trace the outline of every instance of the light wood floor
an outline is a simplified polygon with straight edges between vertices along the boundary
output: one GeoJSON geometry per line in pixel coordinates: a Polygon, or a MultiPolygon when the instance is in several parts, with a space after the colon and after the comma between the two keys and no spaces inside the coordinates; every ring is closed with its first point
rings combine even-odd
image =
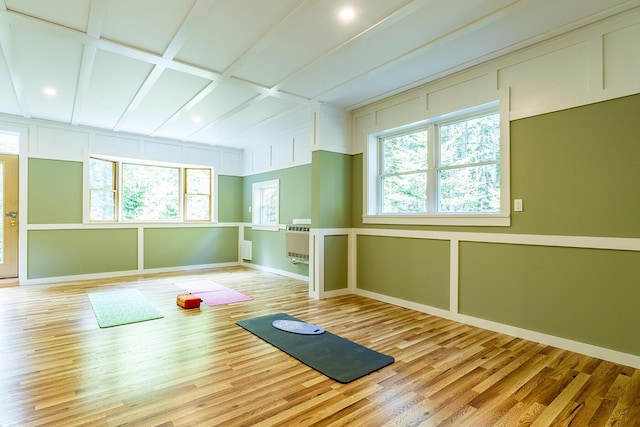
{"type": "Polygon", "coordinates": [[[309,300],[305,283],[269,273],[234,267],[188,274],[0,288],[0,426],[118,426],[123,425],[148,426],[290,426],[419,426],[548,426],[640,426],[640,371],[616,364],[437,318],[429,315],[352,295],[320,301],[309,300]],[[237,320],[281,311],[323,327],[328,331],[394,357],[397,362],[349,384],[338,383],[309,368],[236,325],[237,320]],[[136,288],[166,316],[157,320],[105,329],[99,329],[86,293],[121,288],[136,288]],[[205,277],[254,297],[253,301],[186,311],[175,305],[175,296],[180,292],[173,281],[205,277]]]}

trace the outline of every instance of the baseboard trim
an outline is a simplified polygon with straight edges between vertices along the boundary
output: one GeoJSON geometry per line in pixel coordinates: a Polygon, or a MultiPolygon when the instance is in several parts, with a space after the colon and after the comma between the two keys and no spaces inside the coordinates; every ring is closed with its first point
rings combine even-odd
{"type": "Polygon", "coordinates": [[[633,368],[640,369],[640,356],[618,351],[539,332],[462,314],[454,313],[442,309],[360,289],[356,289],[355,294],[376,300],[440,317],[477,327],[547,345],[628,366],[633,368]]]}
{"type": "Polygon", "coordinates": [[[191,271],[234,266],[240,265],[236,262],[230,263],[223,263],[211,264],[195,265],[160,268],[145,269],[88,274],[64,276],[51,277],[32,279],[20,279],[20,285],[34,285],[69,282],[84,280],[92,280],[134,276],[144,274],[164,273],[169,272],[191,271]]]}
{"type": "Polygon", "coordinates": [[[239,265],[257,270],[264,271],[299,280],[309,283],[309,277],[295,273],[289,272],[287,271],[261,265],[243,262],[239,265]]]}

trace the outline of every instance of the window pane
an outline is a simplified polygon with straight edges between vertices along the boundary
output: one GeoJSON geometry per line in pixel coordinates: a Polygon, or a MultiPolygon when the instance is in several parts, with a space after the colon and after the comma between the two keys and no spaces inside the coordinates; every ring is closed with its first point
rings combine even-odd
{"type": "Polygon", "coordinates": [[[209,195],[187,195],[185,200],[186,216],[185,220],[210,220],[210,212],[209,195]]]}
{"type": "Polygon", "coordinates": [[[273,187],[266,187],[261,190],[261,224],[277,224],[278,216],[278,189],[273,187]]]}
{"type": "Polygon", "coordinates": [[[499,159],[500,151],[500,142],[499,113],[498,113],[440,126],[439,130],[440,142],[440,166],[462,165],[488,161],[495,161],[499,159]]]}
{"type": "Polygon", "coordinates": [[[126,164],[122,164],[122,176],[122,203],[123,219],[128,220],[179,220],[179,186],[180,174],[178,168],[126,164]]]}
{"type": "Polygon", "coordinates": [[[190,169],[186,169],[186,192],[189,194],[210,194],[211,182],[210,169],[190,169]]]}
{"type": "Polygon", "coordinates": [[[90,218],[95,221],[110,221],[115,220],[115,191],[94,190],[90,190],[90,205],[91,209],[90,218]]]}
{"type": "Polygon", "coordinates": [[[0,153],[15,154],[19,154],[19,135],[15,133],[0,132],[0,153]]]}
{"type": "Polygon", "coordinates": [[[439,171],[438,175],[439,185],[439,212],[448,213],[500,213],[500,177],[499,166],[495,164],[488,165],[439,171]]]}
{"type": "Polygon", "coordinates": [[[256,226],[266,226],[267,229],[273,230],[277,230],[279,225],[279,179],[252,183],[252,191],[251,196],[252,198],[251,213],[252,224],[256,226]]]}
{"type": "Polygon", "coordinates": [[[383,163],[383,174],[387,174],[410,171],[423,170],[427,169],[427,130],[382,139],[383,163]]]}
{"type": "Polygon", "coordinates": [[[211,169],[197,169],[187,168],[185,171],[185,220],[210,220],[211,214],[210,215],[211,169]]]}
{"type": "Polygon", "coordinates": [[[426,212],[427,190],[427,180],[426,173],[410,174],[384,177],[382,180],[382,207],[383,213],[421,213],[426,212]]]}
{"type": "Polygon", "coordinates": [[[115,167],[114,169],[115,162],[91,158],[89,162],[89,187],[93,189],[103,189],[114,190],[114,175],[115,167]]]}

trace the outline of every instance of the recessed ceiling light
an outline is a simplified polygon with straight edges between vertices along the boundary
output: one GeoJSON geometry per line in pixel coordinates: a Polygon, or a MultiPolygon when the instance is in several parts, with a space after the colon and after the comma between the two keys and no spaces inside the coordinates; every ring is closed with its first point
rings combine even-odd
{"type": "Polygon", "coordinates": [[[192,120],[193,123],[200,123],[202,120],[200,116],[193,116],[191,120],[192,120]]]}
{"type": "Polygon", "coordinates": [[[350,6],[344,6],[339,12],[339,16],[341,20],[347,22],[352,21],[355,17],[356,13],[354,8],[350,6]]]}
{"type": "Polygon", "coordinates": [[[57,92],[56,88],[52,87],[46,87],[43,89],[43,93],[48,96],[54,96],[58,93],[57,92]]]}

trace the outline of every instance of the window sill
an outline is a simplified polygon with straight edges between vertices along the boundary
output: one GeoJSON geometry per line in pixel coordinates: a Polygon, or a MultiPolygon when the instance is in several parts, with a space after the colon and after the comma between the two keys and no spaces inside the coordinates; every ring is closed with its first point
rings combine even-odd
{"type": "Polygon", "coordinates": [[[194,220],[184,221],[157,221],[151,220],[147,221],[137,220],[129,220],[125,221],[86,221],[82,223],[88,225],[103,225],[107,224],[130,225],[203,225],[218,224],[214,221],[198,221],[194,220]]]}
{"type": "Polygon", "coordinates": [[[252,224],[251,226],[253,230],[264,231],[279,231],[280,229],[279,225],[268,225],[252,224]]]}
{"type": "Polygon", "coordinates": [[[127,228],[144,227],[150,228],[153,227],[186,227],[184,228],[192,227],[215,226],[220,224],[219,222],[207,221],[197,222],[199,221],[90,221],[82,223],[83,226],[95,227],[99,228],[106,227],[127,228]]]}
{"type": "Polygon", "coordinates": [[[402,225],[430,225],[453,226],[511,226],[510,216],[492,215],[474,215],[476,216],[464,215],[459,216],[451,215],[431,215],[427,216],[405,215],[363,215],[363,224],[379,224],[402,225]]]}

